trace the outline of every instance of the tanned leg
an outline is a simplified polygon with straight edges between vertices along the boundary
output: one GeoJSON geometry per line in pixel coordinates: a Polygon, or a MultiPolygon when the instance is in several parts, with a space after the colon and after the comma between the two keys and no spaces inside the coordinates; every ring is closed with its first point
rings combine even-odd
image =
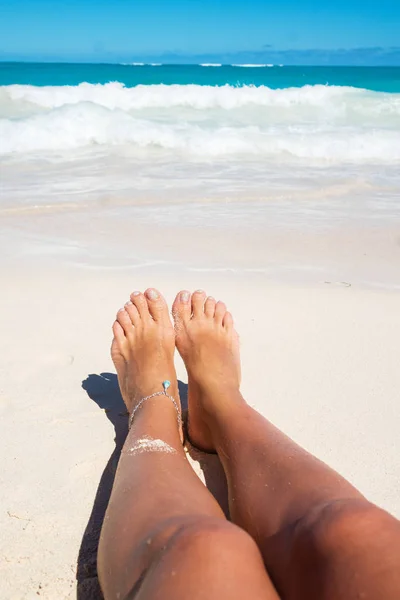
{"type": "Polygon", "coordinates": [[[191,295],[185,291],[178,294],[173,307],[177,346],[187,368],[189,380],[189,436],[193,444],[206,450],[217,452],[225,469],[229,490],[230,511],[233,521],[248,532],[259,545],[268,571],[282,598],[309,600],[330,600],[367,598],[371,600],[395,600],[400,598],[400,523],[389,514],[368,502],[355,488],[336,472],[297,445],[247,404],[240,393],[239,344],[232,317],[224,305],[198,291],[191,295]]]}

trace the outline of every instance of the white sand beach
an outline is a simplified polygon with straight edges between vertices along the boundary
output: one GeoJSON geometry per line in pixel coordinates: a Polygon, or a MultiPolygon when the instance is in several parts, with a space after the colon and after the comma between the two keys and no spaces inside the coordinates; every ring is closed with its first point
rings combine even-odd
{"type": "MultiPolygon", "coordinates": [[[[400,453],[399,449],[400,349],[400,211],[394,204],[374,212],[360,197],[349,208],[344,200],[322,205],[269,203],[248,205],[246,219],[239,219],[240,210],[221,202],[208,207],[191,206],[191,211],[177,204],[76,209],[34,208],[1,212],[0,392],[2,464],[1,477],[0,597],[4,599],[48,599],[75,598],[77,565],[81,583],[77,598],[88,600],[95,588],[95,541],[114,463],[105,468],[115,448],[115,426],[120,439],[127,421],[116,391],[116,380],[109,353],[113,316],[132,290],[155,286],[163,292],[170,304],[178,290],[203,288],[229,305],[240,333],[243,368],[243,394],[249,402],[294,439],[343,474],[369,498],[400,518],[400,453]],[[99,488],[95,515],[84,536],[99,488]]],[[[186,383],[186,373],[177,357],[178,378],[186,383]]]]}

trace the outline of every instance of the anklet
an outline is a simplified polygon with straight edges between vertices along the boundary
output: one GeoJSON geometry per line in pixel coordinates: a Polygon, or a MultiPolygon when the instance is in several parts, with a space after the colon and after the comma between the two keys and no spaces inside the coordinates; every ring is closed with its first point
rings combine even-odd
{"type": "Polygon", "coordinates": [[[158,396],[165,396],[171,400],[177,412],[178,427],[181,428],[182,421],[181,412],[179,407],[176,401],[172,396],[167,393],[167,390],[171,385],[170,381],[166,380],[162,382],[163,391],[156,392],[146,397],[142,398],[133,410],[131,415],[129,419],[129,429],[131,428],[135,414],[145,401],[158,396]]]}

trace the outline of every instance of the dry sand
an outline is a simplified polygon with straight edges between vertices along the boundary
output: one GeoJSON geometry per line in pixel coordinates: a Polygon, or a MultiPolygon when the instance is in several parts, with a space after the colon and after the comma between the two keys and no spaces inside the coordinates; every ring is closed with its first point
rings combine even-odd
{"type": "MultiPolygon", "coordinates": [[[[109,353],[111,326],[116,310],[126,301],[131,290],[155,286],[162,290],[170,303],[179,288],[201,288],[226,301],[234,315],[241,338],[243,366],[243,392],[248,401],[303,446],[340,471],[370,499],[400,517],[400,460],[399,441],[400,357],[399,254],[396,233],[373,230],[370,237],[359,234],[356,259],[346,255],[337,237],[338,258],[325,246],[316,251],[319,242],[303,236],[292,249],[288,237],[275,240],[275,264],[292,264],[306,238],[309,251],[302,263],[304,278],[275,278],[261,266],[253,271],[243,268],[243,255],[237,251],[228,268],[213,272],[192,259],[193,270],[183,268],[190,243],[190,231],[178,241],[166,236],[164,251],[180,256],[180,263],[131,265],[129,258],[146,252],[143,226],[133,230],[139,245],[131,248],[131,256],[115,253],[112,260],[86,260],[88,253],[70,236],[75,224],[66,217],[57,222],[37,222],[35,227],[14,218],[3,221],[0,312],[0,392],[2,464],[1,473],[0,599],[53,599],[76,598],[76,573],[79,560],[80,600],[87,600],[95,569],[93,561],[98,514],[93,518],[80,549],[98,490],[96,509],[101,515],[113,466],[115,427],[119,438],[123,435],[125,419],[116,389],[116,381],[109,353]],[[60,251],[60,230],[69,232],[69,247],[60,251]],[[365,249],[373,256],[369,274],[361,262],[365,249]],[[320,262],[310,266],[310,255],[320,262]],[[327,258],[321,269],[323,251],[327,258]],[[47,239],[40,236],[47,227],[47,239]]],[[[204,232],[203,249],[217,262],[218,243],[204,232]]],[[[82,231],[89,240],[106,235],[106,221],[90,236],[90,221],[82,231]]],[[[185,383],[187,374],[177,358],[178,378],[185,383]]],[[[251,236],[241,242],[243,251],[246,246],[251,261],[251,236]]],[[[264,243],[269,253],[273,251],[271,238],[264,243]]],[[[262,249],[262,237],[258,238],[257,253],[262,249]]]]}

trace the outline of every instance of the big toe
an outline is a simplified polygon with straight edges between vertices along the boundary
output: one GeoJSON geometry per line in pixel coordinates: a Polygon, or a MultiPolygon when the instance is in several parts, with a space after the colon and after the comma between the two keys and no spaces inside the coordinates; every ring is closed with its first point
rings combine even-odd
{"type": "Polygon", "coordinates": [[[191,314],[191,296],[190,292],[184,290],[179,292],[175,299],[172,309],[172,313],[174,320],[177,331],[181,326],[185,324],[190,320],[191,314]]]}
{"type": "Polygon", "coordinates": [[[150,288],[146,290],[145,295],[147,301],[149,312],[155,321],[166,325],[166,324],[170,323],[170,319],[167,304],[164,298],[159,291],[154,288],[150,288]]]}

